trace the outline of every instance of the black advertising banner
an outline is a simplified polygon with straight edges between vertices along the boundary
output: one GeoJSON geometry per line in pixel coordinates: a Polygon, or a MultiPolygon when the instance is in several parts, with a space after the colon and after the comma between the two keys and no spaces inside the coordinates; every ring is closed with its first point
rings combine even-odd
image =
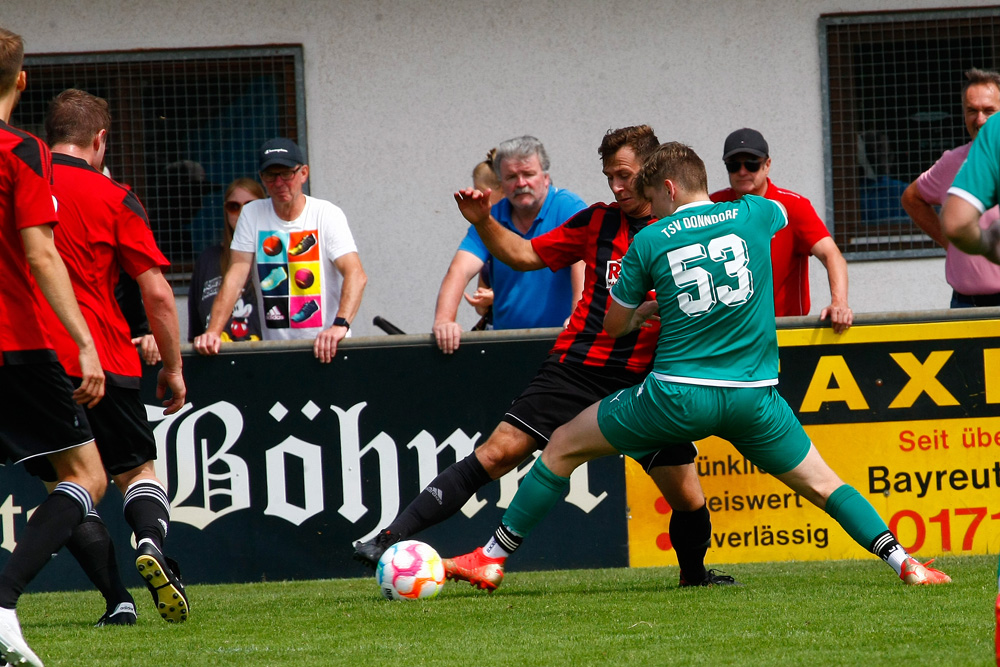
{"type": "MultiPolygon", "coordinates": [[[[554,330],[504,337],[491,332],[467,336],[456,355],[442,355],[427,336],[391,336],[348,341],[331,365],[322,365],[313,358],[311,347],[251,342],[216,357],[184,356],[189,402],[180,413],[164,418],[154,396],[155,370],[147,371],[142,392],[158,446],[157,476],[168,485],[173,520],[166,550],[180,561],[186,581],[200,583],[365,576],[369,571],[351,559],[353,541],[370,537],[393,518],[441,470],[469,453],[491,433],[508,405],[530,381],[554,341],[554,330]]],[[[623,461],[611,456],[577,470],[567,494],[511,563],[512,569],[536,569],[627,566],[628,559],[623,461]]],[[[418,536],[447,556],[472,550],[490,538],[527,465],[482,489],[454,518],[418,536]]],[[[30,510],[44,499],[42,485],[16,466],[0,469],[5,491],[0,507],[0,563],[9,554],[30,510]]],[[[98,509],[113,532],[127,582],[132,586],[130,533],[121,515],[121,496],[112,486],[98,509]]],[[[90,587],[65,548],[37,579],[32,590],[90,587]]]]}

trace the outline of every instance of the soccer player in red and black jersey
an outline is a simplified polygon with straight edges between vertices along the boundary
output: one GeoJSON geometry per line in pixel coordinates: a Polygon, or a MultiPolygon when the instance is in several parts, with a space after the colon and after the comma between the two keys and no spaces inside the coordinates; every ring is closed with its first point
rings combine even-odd
{"type": "Polygon", "coordinates": [[[96,406],[104,394],[104,377],[95,343],[75,300],[69,278],[53,242],[53,227],[58,221],[50,188],[52,173],[50,153],[40,140],[7,124],[27,81],[23,64],[23,40],[17,35],[0,27],[0,265],[4,273],[0,285],[0,462],[45,461],[55,472],[56,486],[30,517],[0,575],[0,656],[10,664],[42,665],[23,637],[15,609],[20,595],[49,559],[69,540],[73,530],[101,498],[106,487],[106,476],[81,404],[96,406]],[[77,360],[81,368],[81,382],[75,392],[54,354],[41,311],[43,301],[48,301],[78,348],[77,360]]]}
{"type": "MultiPolygon", "coordinates": [[[[97,341],[100,358],[108,379],[105,399],[87,413],[105,467],[124,496],[124,516],[134,533],[137,544],[135,563],[153,597],[158,613],[169,622],[186,621],[189,605],[175,565],[163,555],[163,542],[168,532],[170,507],[166,489],[155,475],[156,445],[139,392],[141,364],[125,318],[114,295],[122,268],[138,284],[146,314],[164,364],[157,377],[157,396],[164,399],[165,415],[177,412],[185,403],[186,388],[182,374],[179,326],[172,290],[161,272],[169,263],[156,246],[142,203],[127,187],[120,185],[99,171],[103,164],[111,118],[106,101],[80,90],[68,89],[52,100],[45,122],[47,139],[53,152],[54,173],[52,191],[59,205],[61,219],[55,243],[65,263],[80,307],[97,341]]],[[[119,592],[117,600],[102,589],[109,607],[99,624],[134,624],[135,608],[127,591],[119,592]]],[[[80,377],[72,352],[73,345],[56,321],[49,325],[58,355],[70,378],[80,377]]],[[[80,527],[93,529],[95,542],[107,532],[95,513],[80,527]]],[[[107,560],[113,564],[113,551],[107,560]]]]}
{"type": "MultiPolygon", "coordinates": [[[[495,431],[473,454],[442,472],[389,526],[370,541],[355,543],[355,558],[374,567],[383,551],[390,545],[455,514],[480,487],[513,469],[549,441],[552,432],[599,398],[642,382],[654,357],[658,331],[657,321],[630,335],[614,340],[603,331],[603,320],[623,258],[636,232],[651,222],[650,203],[634,193],[634,179],[643,161],[660,144],[650,127],[645,125],[608,131],[599,149],[605,174],[616,201],[612,204],[598,203],[578,213],[560,227],[529,241],[502,228],[490,215],[489,193],[468,188],[455,194],[461,212],[474,225],[493,256],[522,272],[546,268],[555,271],[583,260],[586,265],[583,296],[536,377],[510,408],[495,431]]],[[[669,533],[681,567],[681,586],[735,584],[732,577],[705,570],[704,560],[711,534],[710,517],[694,464],[697,449],[692,443],[670,450],[675,455],[642,462],[672,508],[669,533]]],[[[483,554],[483,567],[472,571],[446,559],[449,577],[465,580],[490,591],[502,580],[503,544],[496,544],[496,553],[483,554]]]]}

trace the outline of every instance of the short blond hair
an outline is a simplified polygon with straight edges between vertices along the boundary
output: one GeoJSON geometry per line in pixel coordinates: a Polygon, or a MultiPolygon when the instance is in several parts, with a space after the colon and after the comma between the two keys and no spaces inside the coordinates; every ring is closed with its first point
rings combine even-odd
{"type": "Polygon", "coordinates": [[[473,184],[480,182],[484,183],[492,190],[499,190],[501,185],[494,169],[494,162],[497,150],[496,148],[492,148],[487,154],[486,159],[476,165],[472,172],[473,184]]]}
{"type": "Polygon", "coordinates": [[[691,147],[678,142],[669,142],[660,145],[644,163],[637,176],[636,184],[638,193],[644,192],[648,188],[662,187],[665,180],[670,180],[687,192],[707,191],[707,175],[704,163],[691,147]]]}
{"type": "Polygon", "coordinates": [[[0,96],[5,95],[13,89],[22,70],[24,55],[24,44],[21,36],[0,27],[0,96]]]}

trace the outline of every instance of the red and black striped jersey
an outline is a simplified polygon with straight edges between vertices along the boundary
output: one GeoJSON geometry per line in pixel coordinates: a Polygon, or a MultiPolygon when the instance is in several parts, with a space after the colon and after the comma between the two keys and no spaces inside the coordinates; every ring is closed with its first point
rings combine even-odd
{"type": "Polygon", "coordinates": [[[585,365],[622,368],[637,373],[647,373],[653,361],[659,330],[658,325],[636,331],[617,339],[611,337],[603,330],[603,321],[611,299],[610,290],[620,275],[621,261],[632,242],[634,235],[652,221],[653,217],[633,218],[624,215],[617,204],[597,203],[578,213],[559,227],[531,241],[534,250],[550,269],[555,271],[583,260],[586,264],[583,294],[572,315],[569,324],[559,336],[552,350],[562,363],[580,363],[585,365]]]}
{"type": "Polygon", "coordinates": [[[52,349],[48,333],[41,319],[41,304],[44,300],[31,274],[20,235],[21,230],[35,226],[56,224],[57,218],[51,190],[52,172],[51,158],[48,148],[36,137],[0,121],[0,266],[3,270],[0,280],[0,363],[17,363],[21,351],[52,349]]]}
{"type": "MultiPolygon", "coordinates": [[[[138,355],[131,341],[130,328],[115,297],[115,289],[122,269],[133,278],[155,267],[165,268],[170,264],[157,247],[143,205],[129,188],[110,179],[80,158],[57,153],[53,155],[54,172],[53,193],[58,203],[60,223],[55,234],[56,245],[65,264],[82,312],[97,346],[99,357],[109,381],[120,386],[137,386],[142,371],[138,355]]],[[[45,308],[50,334],[60,361],[70,376],[79,377],[81,373],[76,346],[50,308],[45,308]]]]}

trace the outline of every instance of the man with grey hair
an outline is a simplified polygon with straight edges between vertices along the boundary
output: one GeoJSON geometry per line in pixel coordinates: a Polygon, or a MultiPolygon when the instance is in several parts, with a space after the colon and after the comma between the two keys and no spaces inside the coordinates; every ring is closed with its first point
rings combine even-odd
{"type": "MultiPolygon", "coordinates": [[[[491,208],[491,214],[501,225],[526,239],[532,239],[558,226],[587,206],[577,194],[552,186],[549,171],[549,159],[542,143],[533,136],[522,136],[500,143],[493,164],[505,197],[491,208]]],[[[554,272],[519,272],[494,259],[491,263],[491,282],[494,292],[493,313],[495,329],[535,328],[563,326],[581,295],[583,278],[583,263],[554,272]]],[[[451,263],[439,290],[435,312],[433,331],[438,347],[447,355],[459,348],[462,327],[456,322],[457,311],[466,286],[485,266],[491,255],[475,228],[470,226],[451,263]]]]}
{"type": "MultiPolygon", "coordinates": [[[[947,282],[953,289],[951,308],[962,308],[1000,305],[1000,267],[981,256],[967,254],[949,242],[943,231],[940,219],[933,206],[944,204],[950,186],[973,146],[971,141],[963,146],[944,152],[940,159],[906,188],[901,199],[902,206],[917,225],[936,242],[946,249],[945,272],[947,282]]],[[[1000,110],[1000,73],[971,68],[965,74],[967,81],[963,87],[962,102],[966,128],[972,140],[976,139],[980,129],[991,115],[1000,110]]],[[[979,219],[980,228],[987,229],[993,221],[1000,219],[1000,209],[994,206],[983,212],[979,219]]]]}

